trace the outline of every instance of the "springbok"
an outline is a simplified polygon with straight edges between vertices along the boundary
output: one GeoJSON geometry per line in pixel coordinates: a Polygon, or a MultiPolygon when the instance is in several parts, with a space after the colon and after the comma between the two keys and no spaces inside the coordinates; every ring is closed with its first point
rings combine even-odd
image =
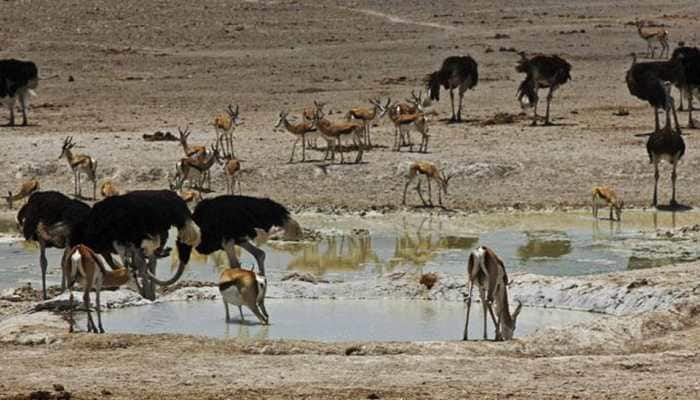
{"type": "Polygon", "coordinates": [[[469,291],[467,303],[466,317],[463,340],[468,340],[468,330],[469,318],[474,282],[478,285],[480,298],[483,308],[483,339],[487,340],[487,313],[490,314],[495,327],[495,341],[512,339],[516,326],[516,321],[523,305],[519,301],[514,313],[510,313],[507,290],[508,280],[503,261],[498,257],[492,249],[481,245],[470,254],[467,268],[469,283],[469,291]]]}
{"type": "Polygon", "coordinates": [[[447,194],[448,185],[450,180],[453,176],[453,174],[444,175],[434,164],[424,161],[418,161],[411,163],[407,176],[407,181],[404,188],[402,205],[406,205],[406,195],[408,187],[415,179],[418,175],[422,175],[426,177],[428,182],[429,202],[426,202],[423,196],[419,180],[416,190],[424,206],[433,206],[431,188],[431,180],[435,180],[439,184],[438,193],[439,204],[442,208],[442,193],[447,194]]]}
{"type": "Polygon", "coordinates": [[[361,140],[363,129],[363,125],[349,122],[335,123],[326,119],[322,110],[324,103],[316,102],[315,124],[326,141],[328,146],[327,155],[329,150],[331,154],[331,159],[335,159],[335,154],[336,148],[340,153],[341,163],[344,163],[344,150],[342,147],[344,140],[351,139],[357,150],[357,156],[354,163],[358,163],[362,160],[363,150],[361,140]]]}
{"type": "Polygon", "coordinates": [[[237,159],[231,154],[224,151],[223,158],[222,157],[223,165],[223,169],[224,175],[226,182],[226,193],[233,195],[235,194],[235,187],[237,183],[238,185],[239,196],[242,192],[240,185],[240,180],[241,160],[237,159]]]}
{"type": "Polygon", "coordinates": [[[369,102],[373,105],[372,109],[361,107],[352,108],[347,112],[345,117],[347,121],[355,120],[359,120],[362,124],[364,128],[364,143],[368,150],[372,148],[370,133],[371,124],[376,119],[381,119],[386,113],[391,102],[391,98],[388,98],[386,104],[383,105],[379,99],[369,99],[369,102]]]}
{"type": "Polygon", "coordinates": [[[85,245],[77,245],[71,249],[64,258],[62,267],[64,275],[67,279],[67,285],[70,295],[69,320],[70,326],[69,331],[74,332],[73,306],[74,298],[72,288],[77,280],[83,288],[83,304],[87,313],[87,332],[104,333],[101,317],[100,290],[104,287],[119,287],[127,283],[129,279],[128,269],[123,267],[112,269],[107,266],[106,260],[85,245]],[[96,327],[90,311],[90,291],[95,289],[95,300],[98,325],[96,327]]]}
{"type": "Polygon", "coordinates": [[[592,209],[594,218],[598,219],[598,210],[601,205],[610,207],[610,213],[609,218],[613,221],[613,210],[619,222],[621,219],[621,215],[624,202],[618,198],[614,190],[613,189],[603,186],[592,188],[592,209]]]}
{"type": "Polygon", "coordinates": [[[647,57],[654,58],[655,48],[651,43],[657,41],[661,46],[661,51],[659,56],[663,57],[665,52],[668,57],[670,49],[668,42],[669,34],[667,30],[662,28],[645,28],[645,21],[635,20],[635,26],[637,27],[637,31],[640,37],[647,42],[648,49],[647,50],[647,57]]]}
{"type": "Polygon", "coordinates": [[[13,209],[13,203],[24,198],[28,198],[30,195],[39,190],[39,181],[35,179],[30,179],[32,180],[25,181],[20,188],[19,192],[13,195],[12,191],[8,191],[8,196],[5,198],[9,209],[13,209]]]}
{"type": "Polygon", "coordinates": [[[223,150],[233,155],[234,154],[233,143],[233,132],[236,126],[241,122],[239,110],[239,106],[236,105],[235,111],[230,103],[225,111],[226,112],[216,116],[213,123],[217,136],[217,143],[222,143],[224,140],[223,146],[223,150]]]}
{"type": "Polygon", "coordinates": [[[218,142],[204,158],[196,157],[182,158],[176,165],[176,173],[175,178],[178,189],[181,189],[185,181],[189,181],[191,187],[195,187],[202,188],[206,180],[208,184],[208,188],[211,188],[209,171],[213,165],[219,158],[218,142]]]}
{"type": "Polygon", "coordinates": [[[96,177],[97,161],[88,155],[81,155],[83,154],[74,155],[71,150],[75,145],[72,141],[72,136],[68,136],[64,141],[62,147],[62,151],[58,159],[65,157],[74,175],[74,194],[77,196],[82,197],[82,191],[80,179],[80,174],[86,174],[88,178],[93,184],[93,200],[96,200],[96,177]]]}
{"type": "Polygon", "coordinates": [[[301,139],[302,143],[302,162],[305,162],[305,152],[307,144],[307,134],[318,131],[317,130],[312,123],[304,121],[299,123],[293,124],[287,120],[288,113],[282,110],[279,114],[279,118],[274,128],[278,128],[283,125],[288,132],[293,135],[296,139],[293,145],[289,163],[293,162],[296,145],[301,139]]]}
{"type": "Polygon", "coordinates": [[[187,127],[184,131],[178,126],[179,137],[179,141],[185,153],[186,157],[204,157],[206,154],[206,147],[198,145],[191,146],[187,144],[188,139],[192,132],[187,127]]]}
{"type": "Polygon", "coordinates": [[[224,270],[220,275],[219,284],[219,288],[225,308],[226,316],[226,322],[231,322],[229,311],[229,304],[238,306],[241,320],[244,320],[242,309],[243,305],[247,306],[264,326],[269,324],[269,316],[264,305],[264,301],[266,293],[267,283],[265,276],[256,273],[252,271],[243,269],[239,267],[233,267],[224,270]]]}

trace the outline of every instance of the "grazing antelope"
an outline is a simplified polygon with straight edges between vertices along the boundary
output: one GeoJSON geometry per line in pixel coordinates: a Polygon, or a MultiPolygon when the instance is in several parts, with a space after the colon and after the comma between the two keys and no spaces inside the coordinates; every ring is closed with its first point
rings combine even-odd
{"type": "Polygon", "coordinates": [[[435,165],[429,162],[421,161],[416,161],[411,164],[407,175],[407,181],[404,188],[402,205],[406,205],[406,194],[408,187],[419,174],[425,176],[428,182],[429,202],[426,202],[423,196],[419,180],[416,190],[424,206],[429,206],[433,208],[431,188],[431,180],[436,180],[439,186],[438,191],[439,204],[442,208],[442,193],[447,194],[448,184],[453,175],[452,174],[446,175],[441,172],[435,165]]]}
{"type": "Polygon", "coordinates": [[[28,198],[30,195],[39,190],[39,182],[35,179],[31,179],[23,183],[18,193],[14,194],[10,191],[8,191],[8,197],[7,195],[6,200],[9,210],[13,209],[13,203],[24,198],[28,198]]]}
{"type": "Polygon", "coordinates": [[[101,194],[104,198],[121,195],[119,191],[114,184],[110,181],[105,181],[101,186],[101,194]]]}
{"type": "Polygon", "coordinates": [[[204,157],[207,151],[205,146],[198,146],[200,145],[191,146],[187,144],[188,139],[192,132],[187,127],[184,131],[178,126],[179,137],[179,141],[183,148],[186,157],[204,157]]]}
{"type": "Polygon", "coordinates": [[[473,288],[475,281],[478,287],[483,310],[483,339],[487,340],[487,313],[490,314],[495,327],[495,340],[511,340],[516,327],[516,321],[522,307],[520,301],[512,315],[509,308],[507,288],[508,280],[503,261],[497,256],[493,250],[485,246],[481,246],[473,251],[469,257],[467,269],[469,282],[469,291],[467,303],[466,317],[463,340],[468,340],[468,328],[473,288]]]}
{"type": "Polygon", "coordinates": [[[224,160],[223,171],[225,176],[226,184],[226,193],[233,195],[235,194],[235,188],[237,182],[239,194],[240,196],[242,192],[240,185],[239,171],[241,170],[241,160],[237,159],[230,154],[224,152],[223,159],[224,160]]]}
{"type": "Polygon", "coordinates": [[[243,269],[239,267],[227,268],[221,273],[219,281],[219,289],[225,306],[226,316],[226,322],[231,322],[229,311],[229,304],[238,306],[241,320],[244,320],[242,309],[243,305],[247,306],[255,315],[263,325],[269,325],[269,316],[264,306],[267,284],[266,278],[252,271],[243,269]]]}
{"type": "Polygon", "coordinates": [[[653,42],[658,41],[662,48],[659,57],[664,57],[664,51],[668,57],[670,49],[668,42],[669,34],[667,30],[662,28],[645,28],[645,21],[635,20],[635,25],[637,28],[638,33],[641,38],[646,41],[648,46],[647,53],[647,57],[654,58],[655,48],[652,44],[653,42]]]}
{"type": "MultiPolygon", "coordinates": [[[[175,180],[177,184],[177,188],[181,189],[185,181],[189,181],[191,187],[196,187],[203,188],[205,180],[210,179],[209,170],[220,157],[219,156],[218,142],[204,158],[196,157],[182,158],[176,165],[176,171],[175,180]]],[[[208,188],[212,187],[210,181],[208,181],[208,188]]]]}
{"type": "Polygon", "coordinates": [[[335,154],[336,148],[340,153],[341,159],[341,163],[344,163],[343,151],[342,146],[344,140],[351,139],[356,148],[358,153],[354,163],[358,163],[361,161],[363,152],[361,141],[363,126],[359,124],[350,122],[338,123],[334,123],[325,118],[322,109],[324,104],[319,102],[315,102],[317,108],[314,116],[315,124],[326,141],[328,146],[327,155],[329,150],[331,154],[331,159],[335,159],[335,154]]]}
{"type": "Polygon", "coordinates": [[[82,191],[80,179],[80,174],[86,174],[88,178],[93,184],[93,199],[96,200],[96,177],[97,161],[90,156],[81,154],[74,155],[71,150],[76,145],[72,141],[72,137],[69,136],[65,139],[62,147],[62,151],[58,159],[65,157],[74,174],[74,194],[77,196],[82,197],[82,191]]]}
{"type": "Polygon", "coordinates": [[[621,215],[624,202],[618,198],[614,190],[604,186],[600,187],[594,187],[592,190],[592,203],[593,215],[597,220],[598,216],[598,209],[601,205],[610,206],[610,220],[613,220],[613,210],[619,222],[621,219],[621,215]]]}
{"type": "Polygon", "coordinates": [[[119,287],[127,283],[129,278],[128,269],[123,267],[111,269],[103,257],[84,245],[77,245],[71,249],[63,260],[62,266],[64,275],[67,279],[67,285],[70,295],[70,315],[69,320],[70,326],[69,331],[74,332],[73,307],[74,298],[72,288],[77,280],[83,288],[83,305],[87,314],[87,332],[104,333],[101,317],[100,292],[103,287],[119,287]],[[97,326],[95,326],[90,309],[90,291],[95,289],[95,298],[97,318],[97,326]]]}
{"type": "Polygon", "coordinates": [[[240,122],[239,106],[236,105],[235,111],[230,103],[225,111],[226,112],[216,116],[213,123],[217,134],[217,142],[220,143],[224,140],[223,150],[233,155],[234,154],[233,145],[233,131],[240,122]]]}
{"type": "Polygon", "coordinates": [[[386,113],[391,102],[391,98],[388,98],[386,104],[382,105],[380,99],[369,99],[369,102],[373,105],[372,109],[361,107],[352,108],[347,113],[345,117],[347,121],[353,120],[354,119],[362,122],[364,130],[364,145],[371,149],[372,146],[370,134],[371,123],[376,119],[381,119],[386,113]]]}
{"type": "Polygon", "coordinates": [[[302,142],[302,162],[305,162],[305,151],[307,144],[307,134],[313,132],[317,132],[317,130],[311,122],[306,122],[306,121],[295,124],[290,123],[287,118],[288,113],[282,110],[279,114],[279,118],[274,128],[278,128],[283,125],[287,131],[296,137],[296,139],[293,145],[289,163],[293,163],[295,148],[300,139],[302,142]]]}

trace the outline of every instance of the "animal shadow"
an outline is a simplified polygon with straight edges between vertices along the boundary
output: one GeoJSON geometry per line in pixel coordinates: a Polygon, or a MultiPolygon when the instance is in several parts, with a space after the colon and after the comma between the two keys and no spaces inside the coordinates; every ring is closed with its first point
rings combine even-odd
{"type": "Polygon", "coordinates": [[[686,205],[680,204],[672,205],[668,204],[670,205],[658,205],[657,204],[656,209],[660,211],[680,212],[684,212],[689,211],[693,209],[693,207],[686,205]]]}

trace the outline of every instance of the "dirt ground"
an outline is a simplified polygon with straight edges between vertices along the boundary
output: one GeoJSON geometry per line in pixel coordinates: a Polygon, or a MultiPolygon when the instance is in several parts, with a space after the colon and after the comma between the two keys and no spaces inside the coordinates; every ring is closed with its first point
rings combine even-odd
{"type": "MultiPolygon", "coordinates": [[[[0,128],[0,183],[5,191],[19,186],[23,179],[37,177],[44,189],[72,190],[72,175],[65,160],[57,160],[64,136],[73,135],[79,151],[97,158],[99,180],[111,179],[123,190],[164,187],[183,151],[177,142],[143,142],[141,134],[191,125],[194,145],[214,143],[213,117],[229,103],[240,105],[244,123],[236,131],[236,153],[243,160],[242,183],[244,194],[270,196],[291,206],[361,209],[399,205],[408,160],[427,159],[458,175],[450,183],[448,205],[462,210],[587,206],[592,185],[613,185],[628,205],[649,205],[654,181],[642,134],[654,128],[651,108],[630,95],[623,80],[633,52],[643,53],[647,46],[630,23],[639,17],[665,24],[672,41],[697,45],[697,23],[700,11],[697,1],[438,1],[206,1],[64,1],[3,1],[0,29],[0,56],[35,60],[43,77],[29,111],[30,127],[0,128]],[[429,154],[391,152],[392,130],[388,121],[378,121],[372,140],[381,146],[366,153],[362,165],[327,164],[318,151],[307,152],[308,163],[287,163],[294,137],[272,128],[281,109],[297,116],[316,99],[328,103],[332,118],[340,118],[350,106],[366,105],[369,97],[404,99],[448,56],[469,54],[479,62],[480,84],[465,95],[464,124],[447,125],[443,120],[433,124],[429,154]],[[521,77],[513,68],[519,56],[514,51],[559,53],[573,65],[571,81],[555,94],[552,109],[555,127],[531,127],[520,116],[512,124],[488,124],[497,113],[520,113],[515,93],[521,77]],[[628,116],[615,116],[621,107],[630,111],[628,116]]],[[[659,325],[621,350],[585,346],[570,354],[549,354],[547,343],[528,353],[521,343],[360,344],[377,350],[346,357],[347,344],[269,342],[253,344],[175,336],[74,335],[52,345],[0,344],[0,398],[27,398],[32,390],[52,390],[51,383],[61,383],[77,398],[446,398],[639,398],[699,398],[699,332],[695,305],[671,315],[674,329],[659,325]]],[[[678,200],[691,206],[700,202],[696,130],[684,130],[687,150],[679,169],[678,200]]],[[[664,164],[659,194],[662,204],[670,197],[670,169],[664,164]]],[[[441,118],[449,117],[449,96],[444,93],[437,107],[441,118]]],[[[223,192],[224,184],[217,166],[214,188],[223,192]]],[[[684,127],[688,116],[679,114],[684,127]]]]}

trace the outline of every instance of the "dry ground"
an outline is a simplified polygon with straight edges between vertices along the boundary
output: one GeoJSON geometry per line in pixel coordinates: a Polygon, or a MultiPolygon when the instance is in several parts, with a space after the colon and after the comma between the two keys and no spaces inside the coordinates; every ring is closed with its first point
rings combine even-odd
{"type": "MultiPolygon", "coordinates": [[[[30,128],[0,128],[0,170],[0,187],[11,188],[36,175],[44,188],[71,189],[71,175],[64,160],[56,161],[63,137],[73,134],[81,150],[98,158],[100,179],[114,179],[123,189],[162,187],[182,151],[177,143],[144,143],[141,134],[190,124],[196,132],[192,142],[205,143],[213,141],[212,117],[228,103],[240,104],[245,123],[237,131],[237,153],[244,161],[243,189],[248,194],[272,196],[290,205],[364,208],[399,204],[406,160],[428,159],[459,173],[450,186],[450,205],[461,208],[546,207],[587,204],[589,187],[602,183],[616,187],[628,204],[648,205],[653,177],[640,133],[649,132],[654,124],[650,108],[628,94],[623,78],[633,51],[642,52],[646,46],[629,23],[639,16],[667,24],[672,40],[697,44],[698,1],[437,1],[166,1],[4,1],[0,7],[0,56],[34,60],[43,79],[30,109],[30,128]],[[466,98],[464,114],[471,122],[457,125],[434,124],[429,155],[395,153],[385,146],[371,151],[361,165],[328,166],[320,161],[287,164],[292,136],[271,129],[280,109],[298,113],[315,99],[328,102],[335,118],[350,106],[365,104],[370,95],[404,99],[446,56],[469,53],[480,63],[480,83],[466,98]],[[573,80],[556,94],[552,112],[558,126],[530,128],[524,120],[508,125],[481,126],[498,112],[519,113],[515,92],[521,77],[513,69],[518,56],[508,49],[561,54],[573,64],[573,80]],[[613,116],[620,106],[631,110],[628,117],[613,116]]],[[[347,345],[287,342],[251,344],[173,336],[72,336],[57,344],[40,346],[0,345],[0,398],[24,398],[31,392],[60,382],[78,398],[446,398],[698,398],[698,318],[693,307],[674,320],[673,329],[652,329],[623,350],[579,347],[575,354],[549,354],[541,342],[537,352],[522,351],[518,342],[504,345],[478,343],[392,344],[360,356],[344,356],[347,345]]],[[[692,205],[700,201],[697,131],[685,131],[688,150],[679,170],[679,201],[692,205]]],[[[392,142],[387,121],[375,128],[374,142],[387,146],[392,142]]],[[[661,200],[669,198],[669,171],[664,169],[661,200]]],[[[445,94],[438,108],[445,117],[450,109],[445,94]]]]}

